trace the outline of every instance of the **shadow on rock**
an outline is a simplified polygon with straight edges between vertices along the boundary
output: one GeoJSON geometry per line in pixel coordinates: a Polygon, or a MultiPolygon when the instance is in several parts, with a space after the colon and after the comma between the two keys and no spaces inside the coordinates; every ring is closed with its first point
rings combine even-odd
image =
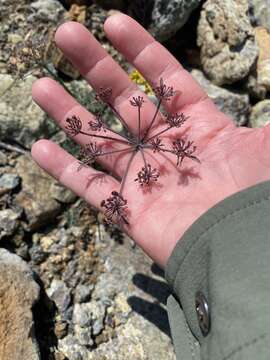
{"type": "MultiPolygon", "coordinates": [[[[170,330],[166,308],[165,307],[167,299],[170,294],[170,290],[168,285],[164,281],[162,278],[160,280],[146,275],[144,274],[138,273],[133,276],[133,284],[141,290],[145,292],[145,294],[150,295],[153,299],[152,301],[141,298],[137,296],[132,296],[128,298],[128,303],[132,309],[134,311],[142,316],[160,329],[164,333],[168,336],[170,336],[170,330]]],[[[162,277],[165,276],[163,272],[157,265],[153,265],[151,269],[155,275],[162,277]]]]}

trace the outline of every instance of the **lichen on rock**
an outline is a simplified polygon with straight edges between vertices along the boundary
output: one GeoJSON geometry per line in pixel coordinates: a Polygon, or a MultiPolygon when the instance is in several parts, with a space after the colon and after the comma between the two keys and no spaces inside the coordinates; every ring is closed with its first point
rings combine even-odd
{"type": "Polygon", "coordinates": [[[248,75],[258,56],[258,48],[255,42],[254,32],[247,14],[248,10],[248,4],[247,0],[207,0],[203,7],[198,26],[198,36],[197,41],[198,45],[201,49],[201,60],[204,71],[211,80],[217,85],[230,84],[243,79],[248,75]]]}
{"type": "Polygon", "coordinates": [[[201,0],[155,0],[152,13],[152,20],[149,29],[152,33],[159,41],[163,41],[169,39],[173,35],[185,24],[189,17],[192,11],[200,4],[201,0]]]}

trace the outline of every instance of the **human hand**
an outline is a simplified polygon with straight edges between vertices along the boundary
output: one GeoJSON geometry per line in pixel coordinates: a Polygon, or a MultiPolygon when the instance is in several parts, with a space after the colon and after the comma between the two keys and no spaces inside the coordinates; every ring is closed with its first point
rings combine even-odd
{"type": "MultiPolygon", "coordinates": [[[[157,153],[152,155],[151,163],[162,170],[158,186],[153,186],[147,193],[134,180],[143,165],[142,156],[136,155],[128,173],[123,194],[128,203],[130,212],[129,225],[123,228],[145,251],[155,262],[164,267],[174,247],[185,231],[205,212],[215,204],[230,195],[255,184],[270,179],[270,127],[255,129],[235,127],[232,120],[219,111],[192,77],[163,46],[158,43],[139,25],[132,19],[122,14],[109,17],[105,23],[105,31],[112,44],[140,71],[150,84],[155,84],[162,78],[166,84],[181,92],[181,96],[176,96],[175,101],[163,102],[168,112],[182,112],[191,118],[179,129],[171,129],[167,136],[172,138],[177,134],[184,134],[197,145],[196,156],[200,159],[201,165],[186,157],[178,168],[174,158],[157,153]]],[[[70,22],[61,25],[55,36],[57,44],[66,56],[89,82],[94,89],[112,87],[112,102],[117,110],[125,120],[133,133],[138,132],[137,113],[129,103],[133,96],[143,95],[136,85],[131,82],[127,74],[112,59],[95,39],[81,24],[70,22]]],[[[102,181],[97,181],[99,172],[90,167],[84,167],[78,172],[78,161],[72,156],[51,141],[41,139],[32,146],[32,157],[45,170],[92,205],[100,209],[101,201],[108,198],[112,191],[121,189],[119,179],[123,176],[129,156],[113,154],[101,158],[102,164],[113,176],[106,174],[102,181]]],[[[35,82],[33,89],[33,98],[64,130],[67,118],[73,115],[79,116],[85,128],[93,116],[89,113],[56,82],[48,78],[44,78],[35,82]]],[[[142,127],[146,128],[156,107],[148,99],[142,110],[142,127]]],[[[81,145],[86,144],[90,139],[79,134],[75,138],[81,145]]],[[[155,133],[164,127],[161,121],[151,132],[155,133]]]]}

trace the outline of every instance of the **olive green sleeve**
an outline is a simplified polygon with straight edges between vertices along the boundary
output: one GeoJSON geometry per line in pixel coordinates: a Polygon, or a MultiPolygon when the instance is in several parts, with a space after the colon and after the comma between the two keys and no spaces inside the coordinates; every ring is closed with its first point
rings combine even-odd
{"type": "Polygon", "coordinates": [[[236,194],[224,200],[209,210],[192,225],[177,244],[169,260],[165,270],[166,278],[174,293],[168,299],[168,311],[174,345],[178,360],[263,360],[270,359],[270,188],[270,182],[264,182],[236,194]],[[203,295],[208,306],[208,318],[206,310],[199,320],[197,313],[196,297],[203,295]],[[209,333],[202,326],[202,318],[204,326],[209,319],[209,333]]]}

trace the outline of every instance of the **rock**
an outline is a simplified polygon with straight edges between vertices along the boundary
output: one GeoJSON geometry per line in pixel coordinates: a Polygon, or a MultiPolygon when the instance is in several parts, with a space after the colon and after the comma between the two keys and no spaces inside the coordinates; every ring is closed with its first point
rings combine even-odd
{"type": "Polygon", "coordinates": [[[35,336],[33,320],[32,309],[39,297],[39,287],[33,278],[33,275],[25,262],[16,255],[10,253],[4,249],[0,249],[0,360],[12,359],[29,360],[37,360],[41,359],[35,336]]]}
{"type": "Polygon", "coordinates": [[[19,34],[14,34],[10,33],[9,35],[8,33],[8,42],[14,44],[16,44],[24,40],[22,38],[19,34]]]}
{"type": "Polygon", "coordinates": [[[249,0],[250,5],[252,13],[254,17],[257,24],[266,27],[269,31],[270,29],[270,0],[249,0]]]}
{"type": "Polygon", "coordinates": [[[81,5],[89,5],[90,1],[88,0],[64,0],[64,2],[66,6],[70,6],[74,4],[81,5]]]}
{"type": "Polygon", "coordinates": [[[92,312],[88,311],[88,305],[84,304],[75,304],[74,308],[73,317],[73,323],[80,326],[81,327],[89,327],[91,324],[91,313],[92,312]]]}
{"type": "Polygon", "coordinates": [[[249,96],[245,94],[240,94],[236,92],[225,89],[211,83],[204,75],[201,71],[195,69],[191,71],[192,76],[196,79],[203,88],[214,102],[220,110],[232,118],[237,125],[243,125],[247,123],[248,119],[249,111],[250,107],[249,100],[249,96]]]}
{"type": "Polygon", "coordinates": [[[93,291],[94,287],[94,285],[79,285],[76,287],[75,298],[76,299],[74,299],[76,303],[83,303],[89,301],[91,297],[91,292],[93,291]]]}
{"type": "Polygon", "coordinates": [[[18,81],[14,84],[14,79],[9,75],[0,74],[0,94],[5,94],[0,97],[0,140],[16,141],[20,144],[29,149],[35,141],[41,137],[48,137],[56,131],[56,126],[50,121],[45,113],[32,101],[31,88],[33,83],[36,79],[32,76],[27,77],[24,81],[18,81]]]}
{"type": "MultiPolygon", "coordinates": [[[[79,341],[74,336],[70,335],[68,335],[63,339],[59,341],[61,344],[61,352],[65,355],[67,359],[72,360],[82,360],[89,359],[89,353],[90,353],[86,346],[80,345],[79,341]]],[[[101,358],[98,359],[101,360],[101,358]]]]}
{"type": "Polygon", "coordinates": [[[54,279],[51,284],[50,288],[48,289],[47,290],[47,294],[50,298],[50,299],[54,301],[60,313],[65,313],[69,306],[70,306],[71,300],[70,290],[68,289],[66,285],[63,281],[54,279]]]}
{"type": "MultiPolygon", "coordinates": [[[[55,220],[55,216],[61,211],[61,204],[54,198],[59,196],[58,189],[56,195],[54,191],[56,188],[55,181],[35,164],[29,156],[21,156],[18,160],[16,166],[16,170],[22,179],[22,190],[16,197],[16,201],[21,208],[23,208],[27,219],[27,229],[32,230],[36,230],[41,226],[48,223],[53,220],[55,220]]],[[[63,194],[63,199],[67,196],[63,194]]],[[[66,193],[70,193],[68,189],[66,193]]]]}
{"type": "Polygon", "coordinates": [[[87,7],[83,5],[83,6],[76,4],[72,4],[69,10],[69,12],[68,14],[70,18],[70,20],[78,22],[82,24],[85,24],[86,17],[86,13],[87,7]]]}
{"type": "Polygon", "coordinates": [[[258,86],[263,87],[267,90],[265,91],[270,91],[270,34],[265,27],[257,27],[255,30],[255,38],[259,48],[259,55],[257,65],[257,80],[258,86]]]}
{"type": "MultiPolygon", "coordinates": [[[[128,241],[120,246],[113,241],[106,237],[100,244],[99,256],[101,261],[104,261],[102,273],[97,277],[97,281],[89,302],[81,304],[75,303],[73,311],[72,323],[74,328],[74,333],[70,333],[67,337],[58,340],[58,348],[70,360],[84,359],[101,360],[99,359],[114,360],[138,359],[143,360],[157,359],[162,360],[176,360],[170,338],[165,332],[168,328],[165,306],[159,302],[165,302],[169,293],[168,288],[162,279],[150,272],[150,262],[145,256],[140,249],[132,249],[128,241]],[[143,273],[141,281],[137,280],[138,286],[135,286],[133,279],[137,272],[143,273]],[[151,322],[151,318],[161,325],[162,330],[151,322]],[[156,294],[157,298],[153,297],[149,294],[156,294]],[[135,296],[137,301],[131,301],[135,296]],[[88,349],[86,343],[90,344],[88,349]],[[147,285],[142,286],[143,282],[147,285]]],[[[102,232],[102,237],[106,235],[102,232]]]]}
{"type": "Polygon", "coordinates": [[[0,213],[0,239],[1,239],[6,236],[10,236],[13,235],[18,226],[18,223],[17,218],[18,220],[19,215],[10,209],[5,209],[7,210],[1,210],[0,213]]]}
{"type": "Polygon", "coordinates": [[[253,128],[265,126],[265,125],[270,124],[270,100],[265,100],[257,103],[252,109],[249,121],[249,126],[253,128]]]}
{"type": "Polygon", "coordinates": [[[32,14],[28,17],[28,21],[32,23],[39,22],[44,22],[57,25],[61,20],[65,19],[64,18],[64,14],[65,16],[66,12],[64,8],[59,1],[55,0],[39,0],[32,2],[30,5],[30,9],[32,10],[32,14]]]}
{"type": "Polygon", "coordinates": [[[53,198],[61,203],[65,204],[69,204],[74,202],[75,201],[77,197],[73,192],[68,189],[67,189],[58,183],[53,183],[52,186],[51,191],[52,189],[53,198]]]}
{"type": "Polygon", "coordinates": [[[32,263],[36,265],[41,264],[46,259],[47,255],[39,245],[34,245],[30,248],[29,252],[31,259],[32,263]]]}
{"type": "Polygon", "coordinates": [[[80,345],[84,346],[89,347],[94,345],[94,342],[92,338],[92,333],[91,335],[92,330],[91,327],[81,328],[81,327],[77,325],[76,324],[74,328],[76,336],[76,337],[80,345]]]}
{"type": "MultiPolygon", "coordinates": [[[[113,9],[124,10],[125,6],[125,0],[95,0],[95,3],[102,7],[109,9],[113,9]]],[[[71,1],[73,0],[68,0],[71,1]]]]}
{"type": "MultiPolygon", "coordinates": [[[[171,37],[185,24],[189,17],[192,11],[200,4],[201,0],[154,0],[154,2],[149,30],[157,40],[162,41],[168,40],[171,37]]],[[[145,6],[145,4],[139,2],[139,6],[145,6]]]]}
{"type": "Polygon", "coordinates": [[[264,86],[262,86],[258,85],[256,68],[254,69],[248,77],[244,84],[244,89],[249,93],[251,97],[257,99],[262,100],[266,98],[267,92],[264,86]]]}
{"type": "Polygon", "coordinates": [[[176,358],[170,341],[164,333],[160,332],[158,328],[153,326],[149,327],[146,320],[142,316],[129,319],[126,324],[119,328],[117,336],[110,340],[99,345],[97,349],[94,350],[89,354],[87,359],[92,360],[98,360],[102,359],[107,360],[125,360],[129,359],[144,360],[153,360],[157,359],[162,360],[175,360],[176,358]]]}
{"type": "Polygon", "coordinates": [[[18,175],[9,173],[5,173],[1,175],[0,176],[0,195],[5,193],[16,188],[20,183],[20,178],[18,175]]]}
{"type": "Polygon", "coordinates": [[[0,166],[3,166],[7,164],[8,162],[8,158],[1,150],[0,153],[0,166]]]}
{"type": "Polygon", "coordinates": [[[201,60],[204,71],[213,82],[218,85],[227,84],[231,84],[244,78],[248,75],[258,56],[258,48],[255,42],[254,32],[247,14],[248,8],[247,0],[207,0],[203,6],[198,26],[198,45],[201,49],[201,60]]]}
{"type": "Polygon", "coordinates": [[[57,321],[54,328],[55,332],[55,335],[60,339],[64,338],[68,333],[68,326],[67,322],[63,321],[59,320],[61,321],[57,321]]]}
{"type": "Polygon", "coordinates": [[[104,327],[103,323],[104,323],[105,314],[106,310],[106,305],[101,302],[96,301],[92,301],[84,304],[75,304],[73,314],[73,323],[78,326],[82,328],[87,328],[92,327],[92,333],[94,336],[100,333],[104,327]]]}

